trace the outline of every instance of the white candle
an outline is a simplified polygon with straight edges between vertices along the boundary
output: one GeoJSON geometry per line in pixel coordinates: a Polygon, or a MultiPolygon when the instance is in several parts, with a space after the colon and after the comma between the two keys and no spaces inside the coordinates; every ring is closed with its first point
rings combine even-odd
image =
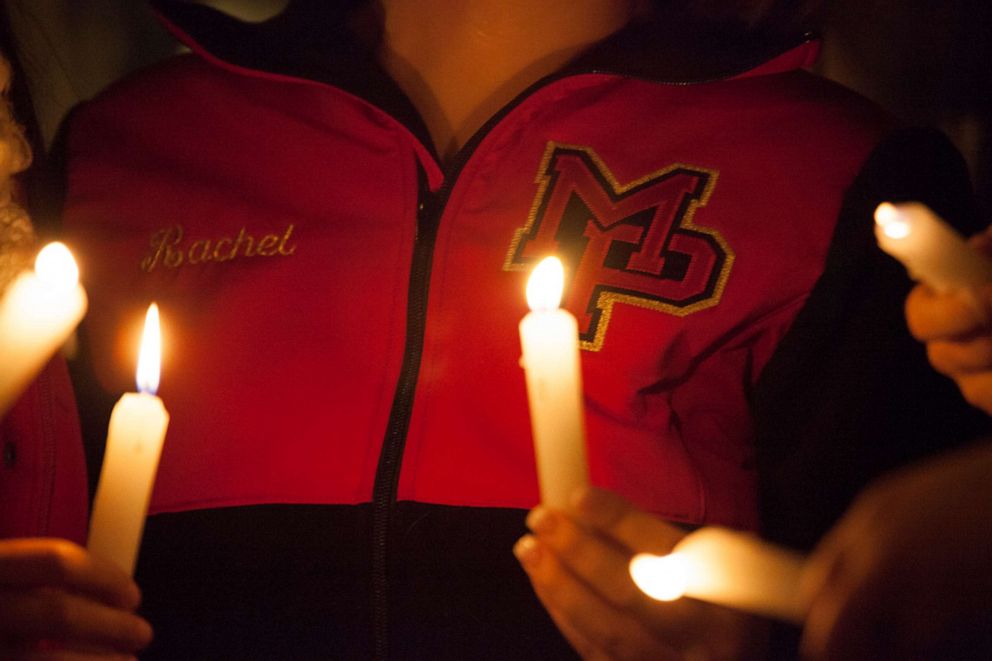
{"type": "Polygon", "coordinates": [[[88,545],[90,552],[113,562],[129,574],[133,573],[147,510],[169,417],[160,398],[155,395],[159,380],[161,340],[157,305],[153,303],[148,309],[137,369],[138,393],[125,393],[114,407],[110,420],[105,453],[91,518],[88,545]]]}
{"type": "Polygon", "coordinates": [[[522,354],[521,363],[525,370],[534,444],[542,502],[550,507],[563,508],[568,504],[570,494],[588,483],[581,373],[578,344],[578,327],[574,315],[559,307],[564,279],[561,261],[549,256],[534,269],[527,286],[527,299],[531,310],[520,323],[522,354]]]}
{"type": "Polygon", "coordinates": [[[635,583],[647,595],[659,600],[668,601],[687,596],[736,609],[801,624],[805,615],[806,606],[800,598],[799,585],[806,559],[796,553],[763,541],[751,534],[715,527],[705,527],[692,532],[680,541],[669,555],[661,556],[643,553],[635,556],[630,562],[630,573],[635,583]]]}
{"type": "Polygon", "coordinates": [[[970,246],[955,230],[940,219],[928,207],[919,203],[912,202],[899,204],[881,203],[875,211],[877,241],[882,250],[896,258],[905,265],[911,277],[941,291],[979,285],[992,282],[992,261],[970,246]]]}
{"type": "Polygon", "coordinates": [[[49,243],[38,253],[34,269],[25,271],[15,278],[0,301],[0,417],[2,417],[55,352],[69,337],[84,315],[87,305],[86,295],[78,280],[78,268],[65,244],[49,243]]]}

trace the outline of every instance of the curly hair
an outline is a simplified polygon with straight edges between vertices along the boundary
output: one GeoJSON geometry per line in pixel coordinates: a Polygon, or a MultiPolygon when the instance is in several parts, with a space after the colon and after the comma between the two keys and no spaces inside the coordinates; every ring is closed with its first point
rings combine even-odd
{"type": "Polygon", "coordinates": [[[11,280],[22,270],[28,266],[35,248],[35,237],[28,214],[18,203],[16,174],[25,170],[31,163],[32,153],[21,126],[15,120],[8,94],[12,73],[10,63],[0,55],[0,293],[4,290],[11,280]]]}

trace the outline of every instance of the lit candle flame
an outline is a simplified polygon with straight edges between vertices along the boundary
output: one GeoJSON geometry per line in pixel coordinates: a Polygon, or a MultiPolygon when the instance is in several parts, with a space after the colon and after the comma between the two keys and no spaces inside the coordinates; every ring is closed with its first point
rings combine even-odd
{"type": "Polygon", "coordinates": [[[681,598],[688,588],[690,578],[691,564],[688,557],[679,553],[673,553],[662,556],[646,553],[639,553],[630,560],[629,570],[632,578],[639,589],[652,598],[661,601],[671,601],[681,598]]]}
{"type": "Polygon", "coordinates": [[[894,239],[901,239],[907,237],[911,231],[910,225],[896,207],[890,203],[884,202],[877,207],[875,213],[875,220],[885,234],[894,239]]]}
{"type": "Polygon", "coordinates": [[[35,271],[39,280],[52,290],[61,291],[71,290],[78,283],[79,273],[76,263],[69,249],[62,242],[52,242],[43,247],[38,254],[35,261],[35,271]]]}
{"type": "Polygon", "coordinates": [[[527,283],[526,296],[530,309],[534,311],[549,311],[559,308],[564,284],[564,270],[561,261],[555,257],[546,257],[534,269],[527,283]]]}
{"type": "Polygon", "coordinates": [[[159,310],[156,303],[152,303],[148,309],[140,349],[136,374],[137,386],[140,392],[154,395],[158,389],[160,377],[161,349],[161,334],[159,318],[159,310]]]}

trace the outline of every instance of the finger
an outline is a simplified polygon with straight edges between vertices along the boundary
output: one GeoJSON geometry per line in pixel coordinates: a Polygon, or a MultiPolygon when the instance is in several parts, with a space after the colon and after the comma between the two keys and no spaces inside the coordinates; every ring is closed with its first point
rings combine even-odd
{"type": "Polygon", "coordinates": [[[927,344],[928,359],[934,368],[944,374],[951,375],[965,374],[992,370],[992,336],[984,335],[969,339],[951,342],[945,341],[932,341],[927,344]]]}
{"type": "Polygon", "coordinates": [[[989,330],[992,325],[992,288],[986,287],[957,290],[945,293],[938,292],[925,285],[918,285],[912,289],[906,301],[905,310],[907,324],[913,336],[922,341],[953,339],[972,336],[989,330]]]}
{"type": "Polygon", "coordinates": [[[646,597],[629,577],[629,556],[634,552],[668,553],[687,532],[649,514],[638,510],[617,495],[603,490],[589,489],[576,494],[574,511],[578,521],[609,540],[622,544],[628,552],[621,567],[608,574],[594,564],[599,560],[614,567],[616,560],[603,555],[592,543],[582,544],[569,552],[577,555],[576,563],[586,563],[582,576],[588,576],[590,585],[596,586],[613,603],[622,605],[671,646],[687,652],[703,644],[710,654],[730,658],[738,657],[742,651],[760,643],[757,636],[752,641],[752,633],[756,633],[754,619],[732,610],[688,598],[662,603],[646,597]],[[626,585],[636,592],[636,597],[620,590],[619,585],[626,585]],[[622,571],[622,577],[617,576],[616,571],[622,571]]]}
{"type": "Polygon", "coordinates": [[[968,403],[992,415],[992,373],[986,372],[980,372],[973,374],[955,375],[955,380],[963,396],[968,403]]]}
{"type": "Polygon", "coordinates": [[[551,548],[557,557],[568,569],[614,605],[621,608],[632,608],[641,604],[645,599],[630,577],[628,568],[631,552],[577,525],[565,515],[538,506],[527,516],[527,524],[542,543],[551,548]]]}
{"type": "Polygon", "coordinates": [[[0,586],[24,587],[50,586],[67,588],[84,593],[105,603],[134,610],[140,602],[140,591],[135,583],[123,572],[111,563],[90,554],[78,545],[66,540],[50,538],[30,538],[0,541],[0,586]]]}
{"type": "MultiPolygon", "coordinates": [[[[579,655],[584,659],[591,659],[596,655],[597,651],[590,640],[580,631],[573,626],[553,605],[544,601],[541,594],[534,591],[559,630],[579,655]]],[[[537,566],[540,562],[541,547],[532,535],[526,535],[518,540],[513,549],[514,554],[518,559],[525,570],[532,566],[537,566]]]]}
{"type": "Polygon", "coordinates": [[[514,549],[540,600],[570,632],[581,632],[578,636],[585,646],[595,649],[587,656],[614,659],[630,659],[651,658],[656,659],[677,658],[673,650],[663,643],[637,619],[611,605],[572,574],[561,564],[550,549],[531,536],[524,536],[514,549]]]}
{"type": "Polygon", "coordinates": [[[129,652],[144,648],[152,640],[151,626],[143,619],[127,611],[111,607],[76,594],[50,588],[36,588],[22,591],[6,590],[0,594],[0,637],[6,640],[24,641],[52,640],[74,647],[105,647],[115,650],[129,652]]]}
{"type": "Polygon", "coordinates": [[[665,522],[651,514],[638,510],[621,497],[608,491],[594,488],[586,488],[574,495],[572,512],[578,522],[594,529],[600,534],[613,539],[625,546],[633,552],[648,552],[662,554],[670,552],[672,548],[686,533],[682,530],[665,522]]]}

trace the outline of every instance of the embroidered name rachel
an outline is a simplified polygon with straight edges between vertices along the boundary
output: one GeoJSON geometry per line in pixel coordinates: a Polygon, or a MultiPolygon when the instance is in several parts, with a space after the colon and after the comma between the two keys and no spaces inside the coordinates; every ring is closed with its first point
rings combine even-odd
{"type": "Polygon", "coordinates": [[[242,227],[235,236],[224,236],[215,239],[199,238],[191,241],[186,239],[184,228],[179,224],[156,231],[150,239],[149,251],[139,264],[144,272],[150,272],[160,266],[165,268],[174,269],[187,264],[192,265],[210,262],[226,262],[237,258],[289,256],[295,252],[296,244],[290,242],[295,226],[290,223],[281,234],[268,233],[258,237],[248,233],[246,227],[242,227]]]}

